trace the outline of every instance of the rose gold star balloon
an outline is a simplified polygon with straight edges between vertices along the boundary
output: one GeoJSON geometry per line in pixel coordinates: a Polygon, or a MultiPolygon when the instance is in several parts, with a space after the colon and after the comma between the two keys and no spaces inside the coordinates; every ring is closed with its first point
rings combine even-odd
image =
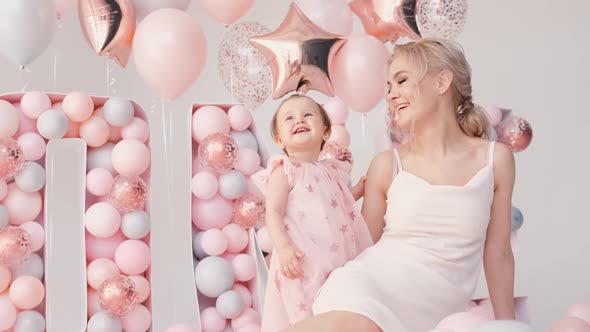
{"type": "Polygon", "coordinates": [[[354,0],[349,3],[350,8],[360,19],[366,32],[384,42],[390,41],[392,44],[401,37],[407,37],[413,39],[420,39],[420,32],[416,20],[418,0],[354,0]]]}
{"type": "Polygon", "coordinates": [[[269,63],[272,72],[273,86],[273,98],[277,99],[292,91],[297,91],[303,93],[310,89],[319,91],[329,96],[334,96],[333,87],[330,78],[329,69],[332,58],[345,41],[345,37],[330,33],[320,28],[304,15],[295,3],[291,3],[286,17],[277,30],[265,35],[249,38],[250,42],[262,53],[269,63]]]}
{"type": "Polygon", "coordinates": [[[131,51],[132,43],[136,25],[136,17],[135,12],[130,0],[79,0],[78,5],[78,14],[83,33],[85,37],[90,45],[98,55],[106,55],[116,61],[124,68],[127,64],[131,51]]]}
{"type": "Polygon", "coordinates": [[[120,317],[125,315],[133,310],[137,303],[138,295],[135,284],[129,277],[118,275],[104,281],[97,290],[99,297],[99,304],[101,308],[114,317],[120,317]]]}
{"type": "Polygon", "coordinates": [[[509,117],[501,122],[496,128],[498,142],[508,145],[514,153],[520,152],[528,147],[532,140],[533,133],[532,128],[526,119],[519,117],[509,117]]]}
{"type": "Polygon", "coordinates": [[[9,226],[0,230],[0,265],[5,265],[11,267],[19,265],[26,261],[29,258],[32,251],[30,237],[27,231],[20,227],[16,226],[9,226]]]}

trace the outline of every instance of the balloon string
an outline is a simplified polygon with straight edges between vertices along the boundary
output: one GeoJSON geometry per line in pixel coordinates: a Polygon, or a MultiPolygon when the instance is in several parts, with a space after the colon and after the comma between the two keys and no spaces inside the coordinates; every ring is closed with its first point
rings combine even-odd
{"type": "MultiPolygon", "coordinates": [[[[169,139],[169,133],[171,133],[171,116],[166,114],[166,107],[164,98],[161,98],[160,102],[161,104],[162,126],[163,126],[162,131],[163,138],[164,158],[168,159],[172,156],[169,155],[169,148],[170,144],[169,139]]],[[[165,160],[164,165],[165,165],[166,183],[166,196],[167,206],[170,207],[172,206],[172,191],[171,184],[172,186],[171,170],[169,164],[169,160],[165,160]]],[[[164,221],[167,223],[172,219],[171,210],[167,208],[168,212],[168,220],[164,221]]]]}
{"type": "Polygon", "coordinates": [[[19,79],[22,85],[20,92],[22,93],[26,92],[31,80],[29,75],[30,71],[27,67],[23,66],[19,66],[19,79]]]}
{"type": "MultiPolygon", "coordinates": [[[[58,73],[57,75],[58,69],[58,59],[62,57],[61,56],[60,51],[61,47],[58,45],[56,48],[54,56],[53,77],[53,91],[57,93],[57,83],[58,73]]],[[[61,20],[59,20],[57,26],[57,30],[56,35],[60,35],[59,34],[62,30],[63,26],[61,20]]]]}
{"type": "Polygon", "coordinates": [[[366,113],[363,113],[361,116],[362,135],[364,138],[366,134],[366,117],[367,117],[366,113]]]}
{"type": "Polygon", "coordinates": [[[117,81],[113,74],[114,68],[114,61],[111,59],[107,59],[106,76],[107,90],[107,94],[108,96],[112,95],[116,95],[116,85],[117,81]]]}

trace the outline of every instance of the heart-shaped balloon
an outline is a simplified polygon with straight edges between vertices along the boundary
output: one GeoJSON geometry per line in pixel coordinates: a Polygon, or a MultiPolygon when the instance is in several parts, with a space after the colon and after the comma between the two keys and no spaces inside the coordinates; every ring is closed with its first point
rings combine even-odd
{"type": "Polygon", "coordinates": [[[78,14],[83,33],[90,45],[98,55],[106,55],[114,60],[124,67],[127,65],[131,50],[134,32],[135,32],[136,20],[135,12],[130,0],[79,0],[78,5],[78,14]]]}

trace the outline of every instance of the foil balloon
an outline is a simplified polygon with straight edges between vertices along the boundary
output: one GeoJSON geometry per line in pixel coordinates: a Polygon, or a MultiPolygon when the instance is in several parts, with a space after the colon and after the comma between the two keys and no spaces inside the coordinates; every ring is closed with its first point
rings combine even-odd
{"type": "Polygon", "coordinates": [[[509,117],[501,122],[496,128],[498,142],[508,145],[514,153],[520,152],[526,149],[531,144],[533,133],[532,128],[526,119],[519,117],[509,117]]]}
{"type": "Polygon", "coordinates": [[[136,19],[135,12],[130,0],[79,0],[78,7],[78,12],[80,24],[84,35],[90,45],[98,55],[106,55],[117,62],[123,67],[127,65],[131,50],[136,23],[136,19]]]}
{"type": "Polygon", "coordinates": [[[345,41],[345,37],[328,32],[315,25],[310,19],[306,17],[296,4],[292,3],[286,16],[278,29],[268,34],[250,38],[250,42],[259,49],[269,63],[272,74],[273,88],[272,98],[277,99],[292,91],[304,93],[311,89],[319,91],[329,96],[334,96],[334,91],[330,77],[329,67],[336,52],[341,48],[345,41]]]}
{"type": "Polygon", "coordinates": [[[389,42],[394,43],[401,37],[407,37],[413,39],[419,39],[421,34],[417,24],[416,17],[418,6],[418,0],[352,0],[349,5],[354,14],[358,16],[361,21],[366,32],[384,42],[389,42]]]}

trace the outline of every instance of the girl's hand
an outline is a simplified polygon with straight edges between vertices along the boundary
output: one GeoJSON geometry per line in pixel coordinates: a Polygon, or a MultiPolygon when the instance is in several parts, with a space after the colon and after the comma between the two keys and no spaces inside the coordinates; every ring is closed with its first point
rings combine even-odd
{"type": "Polygon", "coordinates": [[[362,176],[359,180],[356,185],[350,188],[350,190],[355,200],[356,201],[357,201],[362,197],[364,196],[364,188],[367,178],[366,176],[362,176]]]}
{"type": "Polygon", "coordinates": [[[279,261],[282,274],[288,278],[295,279],[303,276],[304,272],[300,265],[299,260],[304,257],[304,253],[297,249],[292,245],[288,244],[278,249],[279,261]]]}

